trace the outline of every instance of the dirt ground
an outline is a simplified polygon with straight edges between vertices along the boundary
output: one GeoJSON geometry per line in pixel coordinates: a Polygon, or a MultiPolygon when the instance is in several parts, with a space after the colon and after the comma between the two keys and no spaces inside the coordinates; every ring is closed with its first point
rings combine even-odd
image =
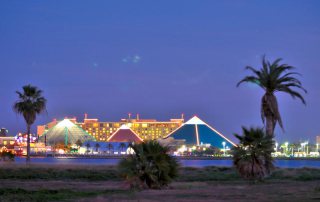
{"type": "Polygon", "coordinates": [[[306,181],[302,182],[296,181],[269,181],[255,184],[243,181],[225,182],[210,181],[206,182],[180,182],[172,183],[168,188],[161,190],[130,191],[125,183],[117,181],[102,181],[98,182],[78,181],[56,181],[34,180],[1,180],[0,189],[5,188],[10,188],[30,190],[37,190],[41,189],[58,190],[63,189],[75,191],[77,193],[84,191],[92,191],[98,194],[88,197],[74,198],[67,201],[117,201],[146,201],[144,202],[161,201],[167,202],[176,201],[201,201],[205,202],[210,201],[296,201],[320,201],[320,181],[306,181]]]}

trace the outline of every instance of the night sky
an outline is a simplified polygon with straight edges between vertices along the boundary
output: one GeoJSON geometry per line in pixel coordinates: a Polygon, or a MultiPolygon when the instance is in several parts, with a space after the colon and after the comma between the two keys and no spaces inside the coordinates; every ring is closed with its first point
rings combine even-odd
{"type": "Polygon", "coordinates": [[[236,83],[250,72],[243,70],[246,65],[260,67],[262,54],[266,54],[268,59],[283,58],[285,63],[295,66],[304,77],[300,78],[308,92],[306,96],[307,106],[287,95],[277,94],[286,132],[276,129],[277,141],[291,141],[308,140],[314,143],[316,135],[320,135],[320,124],[319,120],[320,108],[320,67],[320,1],[315,0],[261,1],[174,1],[170,0],[166,1],[79,1],[21,1],[1,0],[0,5],[0,66],[1,70],[0,89],[0,127],[7,127],[12,135],[19,131],[25,131],[24,119],[13,112],[12,106],[17,97],[15,91],[29,83],[42,89],[48,101],[47,109],[48,113],[38,117],[35,125],[44,124],[55,118],[61,119],[67,116],[71,117],[75,116],[82,120],[85,112],[92,118],[98,118],[102,121],[116,121],[127,116],[128,112],[140,114],[140,118],[152,118],[160,120],[179,118],[183,112],[188,120],[192,115],[196,115],[233,140],[233,133],[241,132],[241,126],[262,126],[260,115],[260,101],[263,91],[257,87],[247,84],[237,88],[236,83]]]}

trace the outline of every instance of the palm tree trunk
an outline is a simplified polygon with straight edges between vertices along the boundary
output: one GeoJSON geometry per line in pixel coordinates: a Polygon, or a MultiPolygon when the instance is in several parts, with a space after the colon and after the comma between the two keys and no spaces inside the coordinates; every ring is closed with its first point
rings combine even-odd
{"type": "Polygon", "coordinates": [[[272,117],[273,116],[267,116],[266,119],[266,134],[272,136],[273,136],[274,132],[274,130],[275,126],[274,121],[272,117]]]}
{"type": "Polygon", "coordinates": [[[30,126],[28,123],[27,128],[27,154],[26,163],[28,164],[30,161],[30,133],[31,129],[30,131],[30,126]]]}

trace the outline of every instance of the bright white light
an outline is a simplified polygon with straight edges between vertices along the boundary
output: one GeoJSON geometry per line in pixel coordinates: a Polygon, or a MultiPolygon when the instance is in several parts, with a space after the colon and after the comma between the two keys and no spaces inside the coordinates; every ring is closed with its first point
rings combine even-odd
{"type": "Polygon", "coordinates": [[[58,127],[60,127],[65,128],[65,127],[69,128],[75,125],[68,119],[64,119],[64,120],[58,123],[57,126],[58,127]]]}
{"type": "Polygon", "coordinates": [[[64,154],[65,153],[63,149],[59,149],[58,152],[60,154],[64,154]]]}
{"type": "Polygon", "coordinates": [[[196,116],[194,116],[194,117],[190,119],[190,120],[185,123],[186,125],[190,125],[188,124],[193,125],[205,125],[205,123],[200,119],[196,116]]]}

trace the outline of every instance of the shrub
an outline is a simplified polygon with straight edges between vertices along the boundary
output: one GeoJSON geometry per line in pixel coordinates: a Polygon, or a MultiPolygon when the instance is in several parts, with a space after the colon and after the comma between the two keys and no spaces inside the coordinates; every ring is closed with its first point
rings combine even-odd
{"type": "Polygon", "coordinates": [[[243,134],[242,136],[235,134],[235,135],[240,141],[239,145],[233,148],[232,153],[233,151],[233,163],[236,168],[241,176],[246,179],[256,180],[260,180],[269,175],[274,167],[272,158],[271,154],[274,149],[274,144],[273,137],[266,134],[262,128],[252,128],[248,129],[243,126],[243,134]]]}
{"type": "Polygon", "coordinates": [[[121,176],[125,178],[130,185],[131,188],[136,189],[148,188],[157,189],[167,186],[170,182],[178,176],[178,168],[179,166],[176,160],[172,157],[168,155],[168,148],[162,146],[156,141],[148,141],[140,144],[132,145],[131,146],[134,152],[135,153],[128,156],[128,157],[120,161],[118,167],[121,176]]]}
{"type": "Polygon", "coordinates": [[[3,150],[0,154],[1,159],[4,161],[14,161],[15,157],[15,154],[7,150],[3,150]]]}

